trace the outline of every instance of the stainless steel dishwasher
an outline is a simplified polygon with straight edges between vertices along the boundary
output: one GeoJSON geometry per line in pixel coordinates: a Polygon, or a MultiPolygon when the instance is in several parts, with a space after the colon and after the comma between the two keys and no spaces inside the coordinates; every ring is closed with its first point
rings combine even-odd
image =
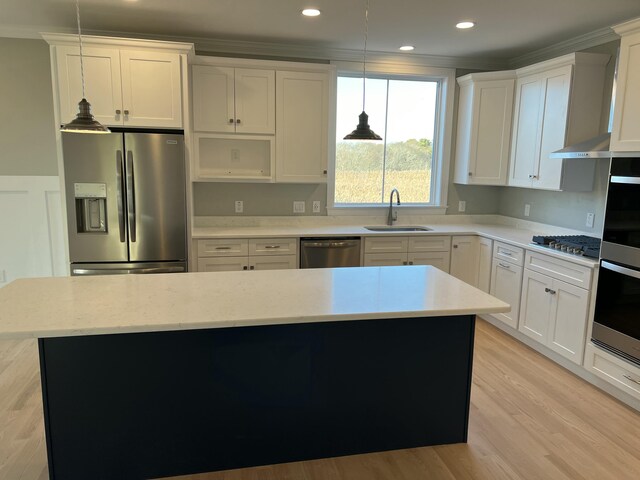
{"type": "Polygon", "coordinates": [[[330,238],[300,238],[301,251],[300,260],[300,268],[322,268],[345,267],[355,267],[360,266],[360,249],[361,241],[359,237],[334,237],[330,238]]]}

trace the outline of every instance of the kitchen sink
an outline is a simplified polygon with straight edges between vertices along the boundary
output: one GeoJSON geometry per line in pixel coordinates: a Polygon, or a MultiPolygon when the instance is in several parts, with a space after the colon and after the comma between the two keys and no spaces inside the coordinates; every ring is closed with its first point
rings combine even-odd
{"type": "Polygon", "coordinates": [[[370,231],[379,232],[422,232],[431,231],[432,229],[427,227],[417,226],[365,226],[364,228],[370,231]]]}

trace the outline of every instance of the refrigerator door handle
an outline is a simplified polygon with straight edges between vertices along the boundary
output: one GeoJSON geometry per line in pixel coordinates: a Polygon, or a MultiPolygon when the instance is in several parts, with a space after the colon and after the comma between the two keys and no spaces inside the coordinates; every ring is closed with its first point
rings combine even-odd
{"type": "Polygon", "coordinates": [[[136,213],[135,196],[134,179],[133,152],[129,150],[127,152],[126,178],[127,186],[127,194],[128,200],[127,202],[130,242],[136,242],[136,213]]]}
{"type": "Polygon", "coordinates": [[[121,244],[126,242],[125,231],[124,204],[123,169],[123,159],[121,150],[117,150],[116,155],[116,170],[117,208],[120,240],[121,244]]]}

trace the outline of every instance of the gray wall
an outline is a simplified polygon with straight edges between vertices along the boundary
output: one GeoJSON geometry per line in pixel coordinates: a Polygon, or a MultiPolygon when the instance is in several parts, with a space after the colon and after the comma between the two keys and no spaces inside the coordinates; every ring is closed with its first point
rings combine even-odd
{"type": "Polygon", "coordinates": [[[4,120],[0,132],[0,175],[13,176],[42,176],[57,175],[57,162],[49,50],[48,45],[42,40],[35,40],[0,38],[0,107],[4,120]]]}

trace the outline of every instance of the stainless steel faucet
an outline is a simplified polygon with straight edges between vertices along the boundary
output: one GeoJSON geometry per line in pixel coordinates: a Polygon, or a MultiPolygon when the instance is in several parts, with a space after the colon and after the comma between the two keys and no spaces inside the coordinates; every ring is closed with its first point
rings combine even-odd
{"type": "Polygon", "coordinates": [[[395,216],[392,209],[393,203],[393,196],[395,192],[397,196],[397,205],[401,205],[400,197],[399,192],[395,187],[391,192],[390,197],[389,211],[388,214],[387,225],[392,226],[394,221],[397,220],[397,212],[395,212],[395,216]]]}

